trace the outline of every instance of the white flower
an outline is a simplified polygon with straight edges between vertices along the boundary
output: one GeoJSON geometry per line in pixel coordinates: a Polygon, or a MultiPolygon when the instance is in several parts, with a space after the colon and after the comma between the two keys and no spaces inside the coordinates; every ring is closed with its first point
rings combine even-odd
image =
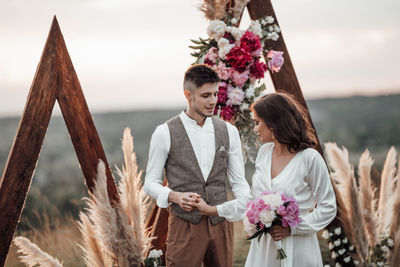
{"type": "Polygon", "coordinates": [[[270,205],[273,210],[274,210],[280,206],[284,204],[284,203],[280,194],[276,193],[278,194],[274,194],[264,195],[260,197],[265,203],[270,205]]]}
{"type": "Polygon", "coordinates": [[[324,230],[322,233],[322,236],[324,239],[328,239],[329,238],[329,234],[328,230],[324,230]]]}
{"type": "Polygon", "coordinates": [[[346,249],[342,248],[344,249],[341,249],[338,251],[339,255],[343,255],[346,251],[346,249]]]}
{"type": "Polygon", "coordinates": [[[343,266],[339,263],[336,263],[335,266],[336,267],[340,267],[343,266]]]}
{"type": "Polygon", "coordinates": [[[260,21],[261,25],[265,26],[267,23],[267,21],[266,21],[263,19],[260,21]]]}
{"type": "Polygon", "coordinates": [[[256,230],[256,225],[250,223],[247,217],[245,217],[243,221],[244,229],[249,236],[251,236],[255,234],[256,230]]]}
{"type": "Polygon", "coordinates": [[[331,267],[329,266],[331,265],[327,264],[322,267],[331,267]]]}
{"type": "Polygon", "coordinates": [[[232,24],[237,24],[237,22],[238,22],[236,18],[232,18],[231,21],[232,24]]]}
{"type": "Polygon", "coordinates": [[[388,251],[388,247],[384,245],[381,247],[381,250],[387,253],[388,251]]]}
{"type": "Polygon", "coordinates": [[[250,26],[249,29],[252,32],[257,35],[261,38],[262,38],[262,29],[259,21],[252,21],[250,26]]]}
{"type": "Polygon", "coordinates": [[[353,263],[356,265],[360,264],[359,263],[359,261],[355,260],[353,260],[353,263]]]}
{"type": "Polygon", "coordinates": [[[261,221],[266,227],[270,227],[273,220],[275,219],[276,215],[274,211],[272,210],[266,211],[264,210],[260,212],[259,216],[261,221]]]}
{"type": "Polygon", "coordinates": [[[394,245],[394,243],[392,239],[390,237],[387,241],[389,247],[393,247],[394,245]]]}
{"type": "Polygon", "coordinates": [[[274,27],[274,31],[278,33],[280,33],[281,29],[280,28],[277,24],[274,24],[273,27],[274,27]]]}
{"type": "Polygon", "coordinates": [[[241,89],[236,87],[229,90],[228,88],[228,98],[229,98],[226,103],[228,105],[239,105],[243,102],[244,98],[244,91],[241,89]]]}
{"type": "Polygon", "coordinates": [[[219,49],[218,51],[218,55],[221,59],[225,59],[227,54],[228,54],[233,47],[235,47],[235,45],[231,44],[229,44],[229,45],[219,49]]]}
{"type": "Polygon", "coordinates": [[[347,244],[348,243],[348,239],[345,237],[342,241],[343,244],[347,244]]]}
{"type": "Polygon", "coordinates": [[[328,244],[329,249],[331,250],[335,247],[334,246],[330,241],[328,244]]]}
{"type": "Polygon", "coordinates": [[[236,41],[240,41],[240,40],[242,37],[244,33],[245,32],[240,29],[236,27],[230,27],[229,31],[236,41]]]}
{"type": "Polygon", "coordinates": [[[271,16],[267,16],[265,19],[268,24],[270,24],[274,22],[274,18],[271,16]]]}
{"type": "Polygon", "coordinates": [[[273,26],[269,26],[268,29],[269,32],[273,32],[274,29],[273,26]]]}
{"type": "Polygon", "coordinates": [[[337,253],[333,251],[331,255],[332,260],[333,259],[336,259],[338,255],[337,253]]]}
{"type": "Polygon", "coordinates": [[[352,246],[349,246],[349,250],[352,251],[354,250],[354,245],[350,245],[352,246]]]}
{"type": "Polygon", "coordinates": [[[334,229],[334,232],[336,235],[340,235],[341,233],[341,229],[342,228],[338,227],[334,229]]]}
{"type": "Polygon", "coordinates": [[[272,32],[271,34],[271,38],[273,41],[277,41],[279,38],[279,34],[275,33],[277,32],[272,32]]]}
{"type": "Polygon", "coordinates": [[[162,256],[163,254],[162,250],[156,250],[154,249],[150,251],[148,258],[154,258],[156,259],[162,256]]]}
{"type": "Polygon", "coordinates": [[[336,247],[340,246],[341,242],[340,239],[338,239],[333,242],[333,243],[336,247]]]}
{"type": "Polygon", "coordinates": [[[333,235],[330,231],[329,233],[329,237],[332,237],[333,235]]]}
{"type": "Polygon", "coordinates": [[[153,265],[154,267],[158,267],[158,263],[155,261],[154,260],[153,265]]]}
{"type": "Polygon", "coordinates": [[[208,37],[215,39],[217,42],[225,33],[226,29],[226,25],[223,21],[217,20],[212,20],[207,28],[207,34],[210,36],[208,37]]]}
{"type": "Polygon", "coordinates": [[[246,91],[246,97],[247,99],[251,99],[255,97],[255,89],[254,85],[250,85],[248,89],[246,91]]]}
{"type": "Polygon", "coordinates": [[[225,47],[229,46],[229,40],[225,38],[220,38],[217,44],[219,45],[217,46],[221,49],[225,47]]]}
{"type": "Polygon", "coordinates": [[[348,257],[346,257],[342,260],[345,260],[343,261],[347,263],[350,262],[351,258],[349,255],[348,257]]]}
{"type": "Polygon", "coordinates": [[[383,262],[377,262],[377,266],[383,266],[384,265],[383,262]]]}
{"type": "Polygon", "coordinates": [[[249,104],[245,102],[243,102],[240,107],[241,110],[243,111],[249,109],[249,104]]]}

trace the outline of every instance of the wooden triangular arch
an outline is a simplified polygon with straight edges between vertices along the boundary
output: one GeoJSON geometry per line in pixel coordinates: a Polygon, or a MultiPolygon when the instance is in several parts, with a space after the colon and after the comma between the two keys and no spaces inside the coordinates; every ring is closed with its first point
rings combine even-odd
{"type": "Polygon", "coordinates": [[[112,204],[119,202],[119,196],[96,129],[87,105],[77,76],[72,63],[56,18],[55,16],[33,81],[25,107],[0,183],[0,266],[4,266],[5,261],[30,185],[55,102],[58,101],[68,130],[89,190],[93,191],[97,165],[100,158],[105,164],[109,197],[112,204]]]}
{"type": "MultiPolygon", "coordinates": [[[[292,63],[281,31],[278,41],[272,43],[272,49],[278,51],[283,51],[284,61],[285,62],[279,72],[269,72],[274,86],[275,90],[285,91],[294,96],[297,101],[308,111],[308,107],[305,100],[292,63]]],[[[155,206],[152,212],[147,226],[152,228],[152,237],[157,237],[152,241],[152,245],[157,249],[162,249],[165,253],[166,245],[166,237],[168,229],[168,211],[165,209],[161,209],[155,206]]],[[[252,0],[246,5],[251,19],[255,20],[270,16],[274,17],[275,23],[279,26],[272,4],[270,0],[252,0]]],[[[313,128],[315,129],[310,116],[309,111],[308,113],[308,118],[313,128]]],[[[318,151],[322,154],[322,149],[318,140],[318,151]]],[[[232,6],[234,1],[230,0],[227,5],[232,6]]]]}

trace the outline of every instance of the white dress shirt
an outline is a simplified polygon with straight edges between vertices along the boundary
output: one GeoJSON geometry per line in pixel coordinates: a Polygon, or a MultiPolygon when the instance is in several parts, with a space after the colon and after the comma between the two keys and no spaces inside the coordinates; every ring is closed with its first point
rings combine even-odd
{"type": "MultiPolygon", "coordinates": [[[[168,198],[169,194],[172,190],[166,186],[163,186],[164,170],[170,147],[170,135],[167,123],[158,126],[154,132],[151,139],[149,153],[149,158],[145,178],[144,189],[146,193],[156,200],[157,204],[160,208],[165,208],[169,206],[168,198]]],[[[206,180],[211,171],[215,155],[215,144],[214,127],[211,118],[206,118],[205,122],[203,126],[199,126],[196,121],[187,116],[184,111],[179,115],[188,136],[204,179],[206,180]]],[[[234,195],[236,199],[244,197],[250,194],[250,189],[244,175],[244,166],[240,139],[238,131],[232,124],[226,122],[229,139],[228,164],[228,179],[234,195]]],[[[224,210],[222,205],[218,205],[217,209],[219,216],[224,216],[224,210]]]]}

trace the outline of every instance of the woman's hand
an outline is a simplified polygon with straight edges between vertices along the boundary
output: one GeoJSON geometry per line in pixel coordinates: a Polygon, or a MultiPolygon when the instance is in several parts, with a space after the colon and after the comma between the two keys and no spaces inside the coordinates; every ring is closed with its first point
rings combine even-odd
{"type": "Polygon", "coordinates": [[[289,227],[284,227],[279,225],[275,225],[270,228],[269,232],[272,237],[273,240],[276,241],[282,240],[284,238],[288,236],[290,236],[291,232],[289,227]]]}
{"type": "Polygon", "coordinates": [[[202,198],[197,198],[197,202],[192,204],[193,207],[198,209],[203,215],[216,216],[218,216],[218,214],[216,206],[211,206],[206,203],[202,198]]]}

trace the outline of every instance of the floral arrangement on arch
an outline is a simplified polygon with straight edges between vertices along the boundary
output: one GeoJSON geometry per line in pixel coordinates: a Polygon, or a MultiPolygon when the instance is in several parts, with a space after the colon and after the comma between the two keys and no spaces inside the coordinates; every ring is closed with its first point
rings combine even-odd
{"type": "Polygon", "coordinates": [[[241,136],[245,152],[257,147],[257,137],[253,131],[254,125],[251,117],[250,106],[260,95],[265,88],[262,79],[267,71],[278,72],[284,63],[283,52],[267,49],[268,41],[278,41],[280,30],[273,17],[269,16],[259,20],[252,20],[248,30],[243,30],[236,26],[239,20],[235,18],[235,12],[231,13],[225,14],[224,18],[211,20],[207,29],[208,39],[190,40],[195,44],[189,47],[195,50],[191,55],[197,58],[195,63],[203,63],[213,67],[218,73],[221,79],[218,95],[218,101],[214,113],[221,118],[234,124],[238,129],[241,136]]]}

